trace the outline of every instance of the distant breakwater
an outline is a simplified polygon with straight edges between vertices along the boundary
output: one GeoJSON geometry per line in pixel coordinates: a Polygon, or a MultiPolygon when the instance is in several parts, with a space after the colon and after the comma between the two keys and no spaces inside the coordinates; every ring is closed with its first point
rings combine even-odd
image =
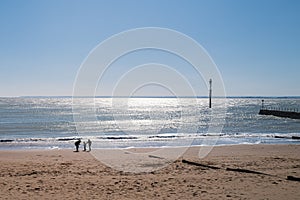
{"type": "Polygon", "coordinates": [[[300,114],[299,112],[291,111],[274,110],[265,109],[261,109],[259,112],[260,115],[270,115],[280,117],[295,119],[300,119],[300,114]]]}

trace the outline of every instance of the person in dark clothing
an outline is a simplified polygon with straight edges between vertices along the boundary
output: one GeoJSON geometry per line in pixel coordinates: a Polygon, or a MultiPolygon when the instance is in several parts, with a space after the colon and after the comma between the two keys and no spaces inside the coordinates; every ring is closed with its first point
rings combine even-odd
{"type": "Polygon", "coordinates": [[[81,142],[81,140],[79,138],[75,143],[76,151],[74,152],[78,152],[79,150],[79,146],[81,142]]]}

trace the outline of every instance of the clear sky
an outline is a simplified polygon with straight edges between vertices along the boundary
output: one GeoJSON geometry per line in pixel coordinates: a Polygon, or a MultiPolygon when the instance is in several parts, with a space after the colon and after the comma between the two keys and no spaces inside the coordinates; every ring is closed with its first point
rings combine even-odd
{"type": "Polygon", "coordinates": [[[300,96],[300,0],[209,0],[205,1],[197,0],[178,1],[174,0],[109,0],[105,1],[95,0],[80,1],[76,0],[18,0],[1,0],[0,5],[0,96],[55,95],[72,95],[73,85],[77,71],[85,58],[92,49],[102,41],[114,34],[133,28],[144,27],[161,27],[173,29],[183,33],[193,38],[206,49],[217,65],[224,80],[227,95],[268,96],[300,96]]]}

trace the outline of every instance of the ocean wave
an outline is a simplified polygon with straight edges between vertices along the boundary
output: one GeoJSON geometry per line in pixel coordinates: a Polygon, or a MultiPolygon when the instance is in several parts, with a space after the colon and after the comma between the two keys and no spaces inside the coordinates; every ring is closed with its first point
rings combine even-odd
{"type": "Polygon", "coordinates": [[[119,141],[125,141],[136,140],[141,141],[158,140],[162,140],[183,139],[181,140],[190,139],[194,139],[217,138],[222,139],[226,138],[231,139],[256,138],[266,138],[283,139],[287,139],[300,140],[300,133],[292,133],[288,134],[276,133],[271,134],[267,133],[246,133],[224,134],[225,133],[217,134],[189,134],[179,133],[173,134],[167,133],[169,134],[147,135],[118,135],[88,136],[83,136],[85,137],[79,136],[66,137],[46,138],[6,138],[0,139],[0,143],[23,143],[30,142],[28,143],[37,142],[67,142],[74,141],[80,139],[85,140],[89,139],[98,142],[110,140],[119,141]]]}

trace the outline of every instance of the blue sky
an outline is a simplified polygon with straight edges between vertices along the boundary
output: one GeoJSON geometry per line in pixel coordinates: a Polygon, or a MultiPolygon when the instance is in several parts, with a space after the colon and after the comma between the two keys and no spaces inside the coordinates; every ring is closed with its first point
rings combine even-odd
{"type": "Polygon", "coordinates": [[[83,61],[91,50],[102,41],[114,34],[130,29],[142,27],[162,27],[176,30],[190,36],[206,49],[218,67],[223,78],[227,95],[248,96],[300,96],[300,1],[284,0],[253,0],[249,1],[243,0],[174,1],[168,0],[122,0],[99,1],[57,0],[49,1],[29,0],[24,1],[8,0],[1,0],[0,8],[0,96],[57,95],[72,95],[73,85],[77,71],[83,61]]]}

